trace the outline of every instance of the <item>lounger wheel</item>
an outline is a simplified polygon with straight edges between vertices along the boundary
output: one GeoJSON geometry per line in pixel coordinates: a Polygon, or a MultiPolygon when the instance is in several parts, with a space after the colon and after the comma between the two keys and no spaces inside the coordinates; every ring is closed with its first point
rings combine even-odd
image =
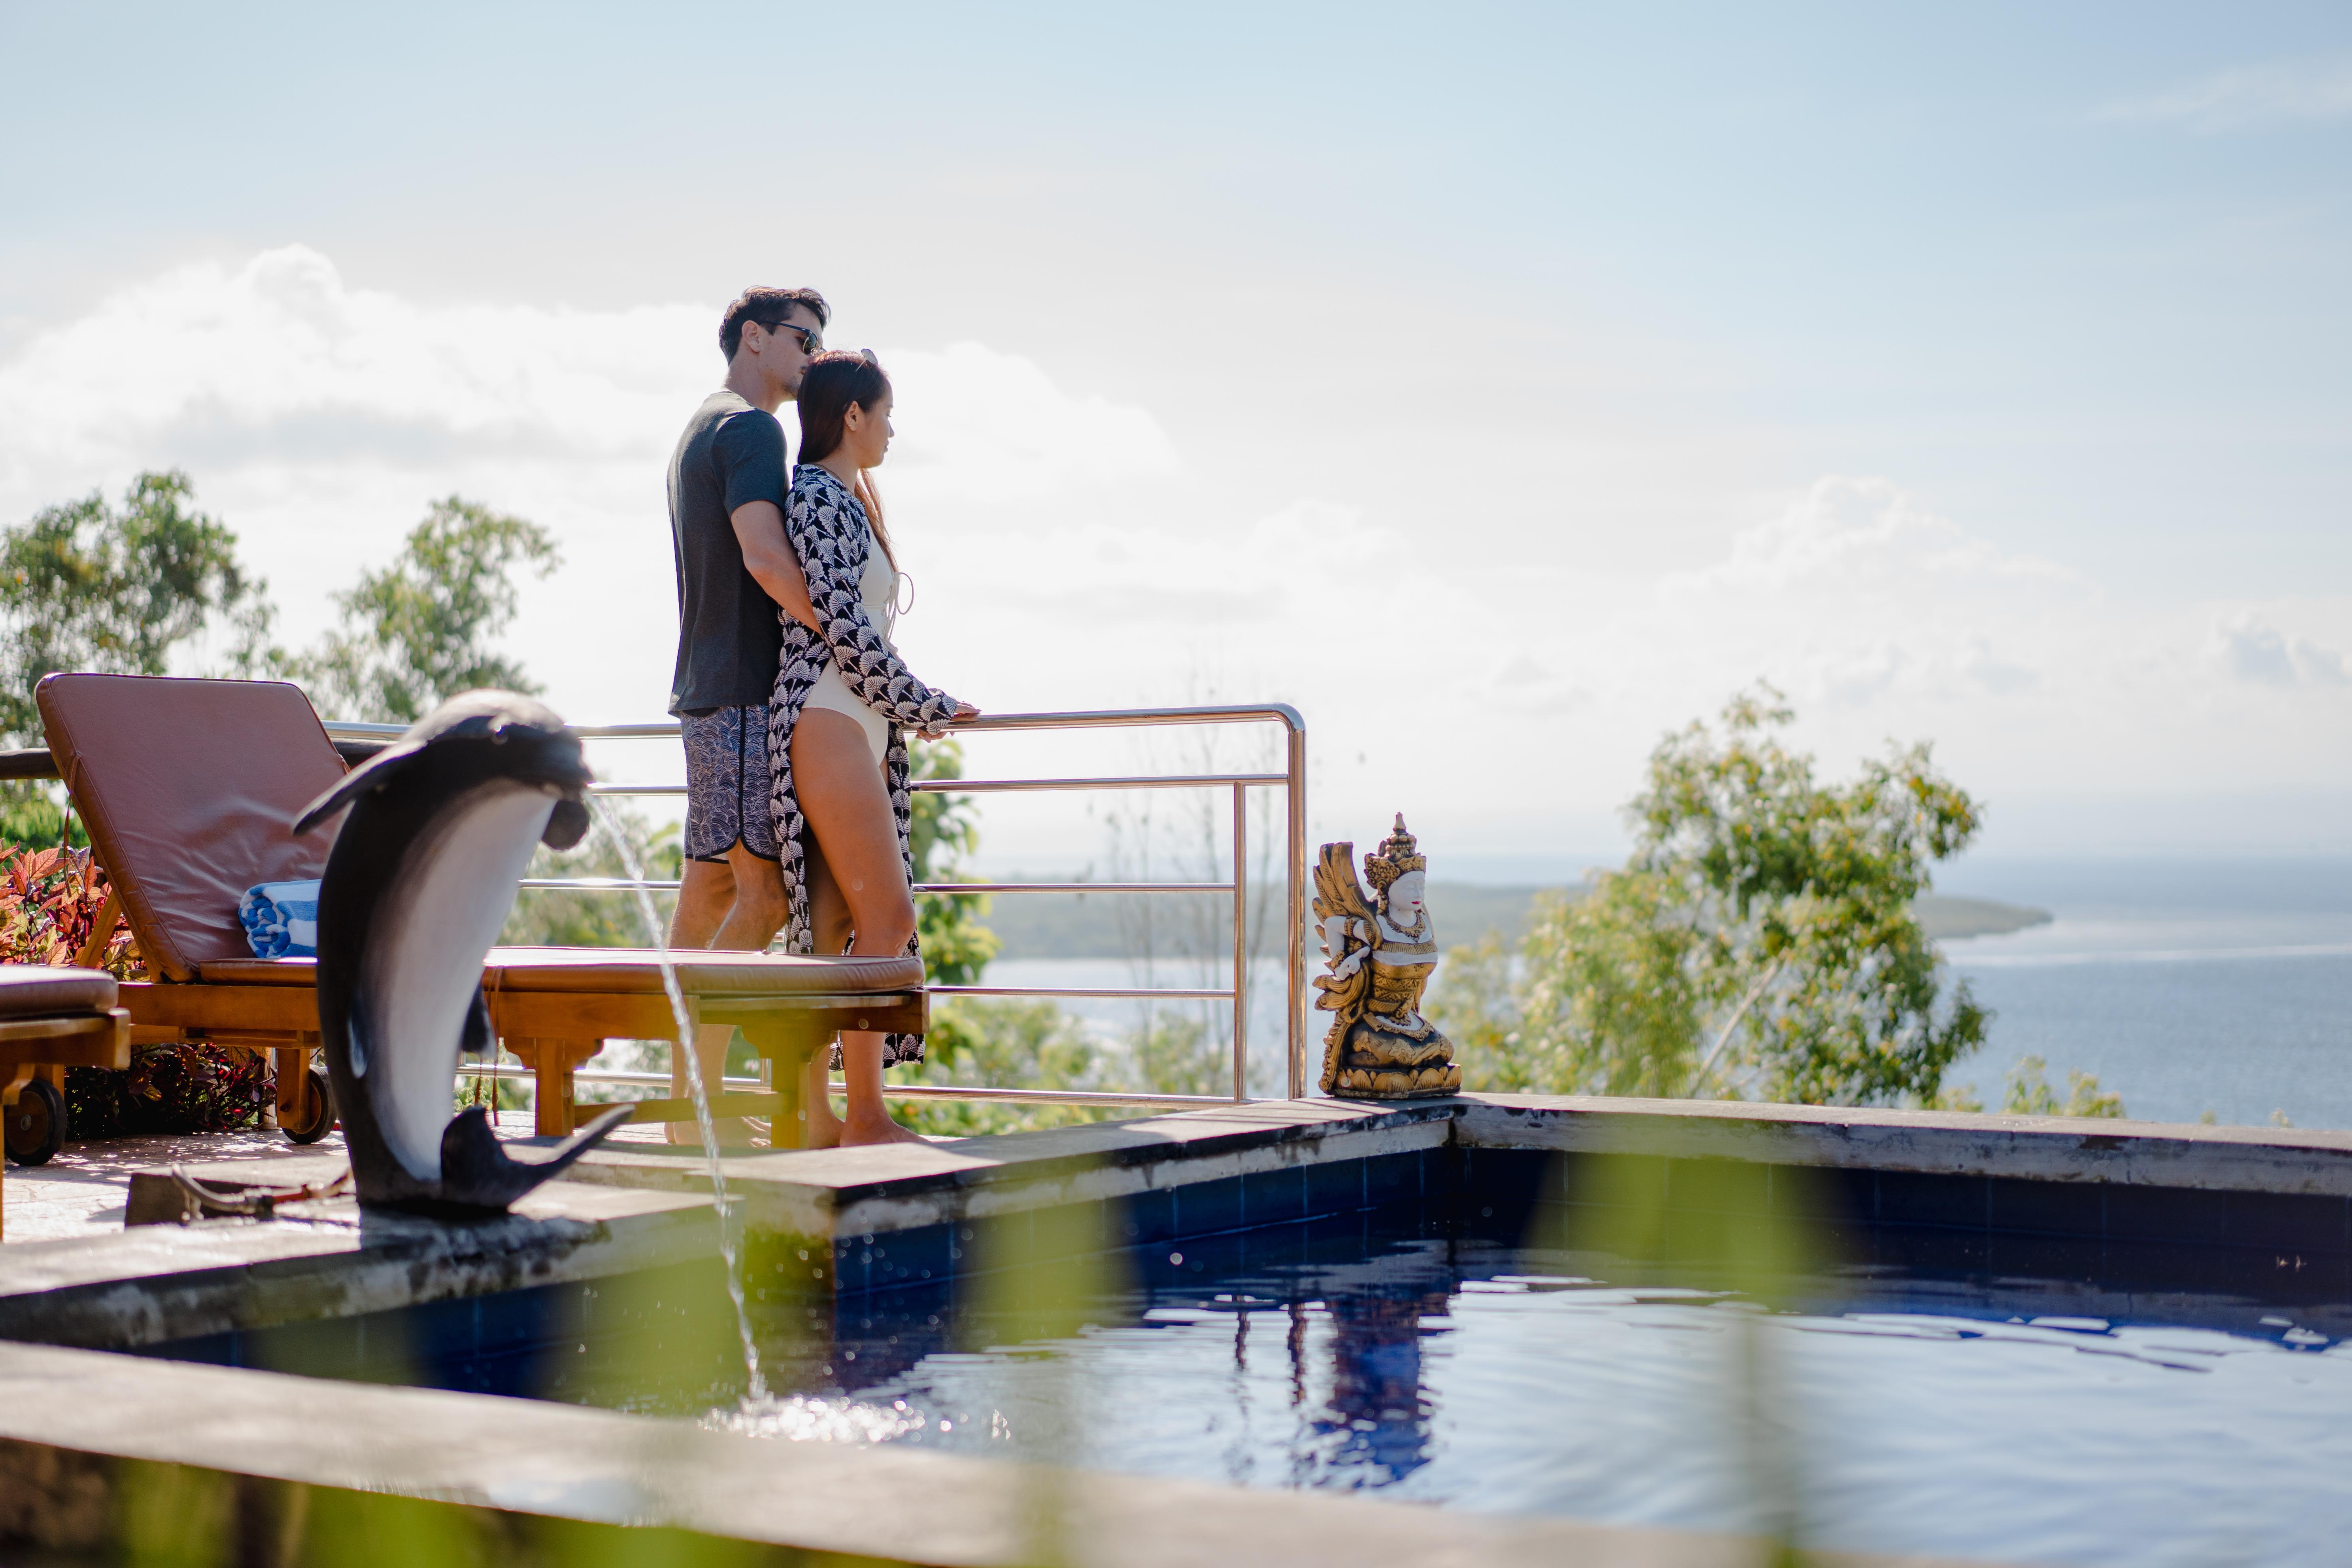
{"type": "Polygon", "coordinates": [[[334,1125],[335,1114],[330,1079],[322,1068],[313,1068],[305,1072],[299,1110],[291,1121],[281,1114],[280,1129],[290,1141],[298,1144],[310,1144],[321,1139],[334,1125]]]}
{"type": "Polygon", "coordinates": [[[5,1150],[8,1160],[21,1165],[38,1165],[47,1163],[61,1147],[68,1131],[65,1102],[59,1089],[45,1079],[34,1079],[21,1089],[16,1105],[5,1109],[5,1150]]]}

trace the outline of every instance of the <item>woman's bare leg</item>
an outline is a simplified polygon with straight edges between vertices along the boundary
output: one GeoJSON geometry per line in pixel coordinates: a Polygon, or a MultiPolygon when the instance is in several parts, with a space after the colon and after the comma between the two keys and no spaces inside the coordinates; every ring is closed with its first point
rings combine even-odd
{"type": "MultiPolygon", "coordinates": [[[[803,710],[791,741],[792,765],[798,802],[849,912],[855,934],[849,952],[859,955],[896,955],[904,952],[915,928],[914,910],[883,774],[877,769],[861,726],[846,715],[820,709],[803,710]]],[[[845,1145],[921,1139],[890,1120],[881,1096],[883,1037],[879,1032],[842,1031],[847,1106],[841,1141],[845,1145]]]]}
{"type": "MultiPolygon", "coordinates": [[[[802,845],[814,949],[820,954],[839,954],[849,946],[854,930],[848,907],[813,835],[804,835],[802,845]]],[[[820,1047],[803,1068],[802,1101],[806,1118],[803,1148],[835,1147],[842,1142],[843,1125],[833,1110],[829,1089],[829,1045],[820,1047]]]]}

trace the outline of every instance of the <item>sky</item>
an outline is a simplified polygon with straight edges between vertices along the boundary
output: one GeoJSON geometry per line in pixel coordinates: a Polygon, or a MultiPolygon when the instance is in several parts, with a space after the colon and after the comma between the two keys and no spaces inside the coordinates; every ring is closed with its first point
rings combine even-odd
{"type": "MultiPolygon", "coordinates": [[[[292,645],[332,624],[331,592],[391,557],[431,500],[456,492],[548,526],[564,564],[527,587],[509,642],[568,717],[609,723],[659,716],[677,634],[663,470],[680,426],[719,378],[718,313],[747,283],[814,284],[835,303],[834,343],[875,347],[898,381],[898,441],[879,479],[918,597],[898,640],[924,678],[992,711],[1280,700],[1307,715],[1313,832],[1367,840],[1404,810],[1433,869],[1557,871],[1613,856],[1650,748],[1759,679],[1786,692],[1825,774],[1916,740],[1987,806],[1982,854],[2335,854],[2352,850],[2352,25],[2342,5],[1982,6],[787,6],[65,7],[0,4],[0,521],[176,465],[269,582],[292,645]]],[[[978,772],[1190,765],[1204,742],[1183,735],[975,742],[978,772]]],[[[1043,868],[1092,857],[1101,816],[1035,801],[989,806],[990,859],[1043,868]]],[[[613,777],[677,777],[667,747],[601,752],[613,777]]]]}

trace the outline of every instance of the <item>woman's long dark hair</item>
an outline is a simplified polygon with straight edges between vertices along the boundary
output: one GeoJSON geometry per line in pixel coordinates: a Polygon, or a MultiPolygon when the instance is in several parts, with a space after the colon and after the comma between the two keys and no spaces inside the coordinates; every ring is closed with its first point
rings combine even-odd
{"type": "MultiPolygon", "coordinates": [[[[840,447],[845,435],[846,409],[852,403],[869,415],[892,388],[888,378],[869,351],[830,351],[813,357],[806,365],[797,397],[797,410],[803,437],[799,462],[819,462],[840,447]]],[[[878,498],[868,474],[861,473],[855,491],[865,508],[876,539],[895,571],[895,552],[887,531],[878,498]]]]}

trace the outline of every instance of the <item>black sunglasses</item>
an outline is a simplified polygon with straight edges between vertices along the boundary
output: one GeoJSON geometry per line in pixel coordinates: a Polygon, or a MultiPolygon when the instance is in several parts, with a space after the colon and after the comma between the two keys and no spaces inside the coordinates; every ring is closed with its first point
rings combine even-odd
{"type": "Polygon", "coordinates": [[[773,324],[761,323],[769,332],[789,331],[797,335],[804,354],[814,356],[823,351],[822,331],[804,328],[788,321],[781,321],[773,324]]]}

